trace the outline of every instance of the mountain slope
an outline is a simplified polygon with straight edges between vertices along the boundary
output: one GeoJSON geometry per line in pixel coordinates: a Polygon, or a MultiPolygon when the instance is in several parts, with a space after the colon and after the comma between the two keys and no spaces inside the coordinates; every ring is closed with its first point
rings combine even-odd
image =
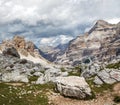
{"type": "Polygon", "coordinates": [[[40,46],[40,53],[43,57],[52,62],[56,59],[58,58],[56,57],[63,55],[65,52],[68,46],[68,43],[64,44],[59,44],[59,45],[55,47],[47,46],[40,46]]]}
{"type": "Polygon", "coordinates": [[[119,49],[120,43],[120,23],[116,24],[110,24],[107,22],[103,20],[98,20],[91,30],[83,35],[78,36],[77,38],[69,42],[69,45],[67,49],[63,55],[62,56],[58,56],[56,60],[54,61],[57,63],[70,64],[75,65],[80,63],[84,59],[88,59],[88,58],[93,61],[97,61],[101,62],[104,61],[108,62],[114,60],[112,59],[117,59],[120,54],[120,47],[119,49]]]}

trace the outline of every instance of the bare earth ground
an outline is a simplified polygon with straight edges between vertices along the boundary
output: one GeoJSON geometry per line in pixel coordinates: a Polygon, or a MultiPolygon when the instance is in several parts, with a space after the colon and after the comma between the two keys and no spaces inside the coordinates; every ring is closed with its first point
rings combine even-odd
{"type": "Polygon", "coordinates": [[[64,97],[56,93],[51,93],[49,96],[50,103],[53,103],[53,105],[120,105],[120,103],[118,104],[115,103],[111,100],[113,100],[113,96],[117,94],[118,95],[120,95],[120,83],[119,83],[115,85],[113,89],[113,91],[109,92],[107,92],[107,91],[101,94],[98,94],[96,97],[96,99],[90,100],[88,101],[78,100],[67,98],[64,97]]]}
{"type": "Polygon", "coordinates": [[[5,83],[8,85],[17,86],[21,86],[25,83],[5,83]]]}

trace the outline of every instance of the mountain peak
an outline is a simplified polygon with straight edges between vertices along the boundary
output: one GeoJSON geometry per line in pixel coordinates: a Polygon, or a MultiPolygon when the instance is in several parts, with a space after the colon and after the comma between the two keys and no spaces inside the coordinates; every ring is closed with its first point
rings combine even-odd
{"type": "Polygon", "coordinates": [[[114,26],[114,24],[111,24],[103,20],[98,20],[90,31],[88,32],[89,34],[96,30],[96,29],[109,28],[114,26]]]}
{"type": "Polygon", "coordinates": [[[112,24],[111,24],[106,21],[102,20],[98,20],[95,25],[95,27],[106,27],[114,25],[112,24]]]}
{"type": "Polygon", "coordinates": [[[109,23],[103,20],[98,20],[96,23],[96,25],[104,25],[109,23]]]}

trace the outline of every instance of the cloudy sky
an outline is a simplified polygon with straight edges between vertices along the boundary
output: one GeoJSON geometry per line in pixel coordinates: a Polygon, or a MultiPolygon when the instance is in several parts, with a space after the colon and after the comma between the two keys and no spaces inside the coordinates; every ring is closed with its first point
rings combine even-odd
{"type": "Polygon", "coordinates": [[[120,19],[120,0],[0,0],[0,40],[5,39],[12,38],[12,36],[17,35],[25,36],[26,39],[34,41],[34,43],[39,44],[55,45],[61,43],[65,43],[79,35],[87,30],[94,24],[96,20],[101,19],[103,19],[111,23],[117,23],[120,19]]]}

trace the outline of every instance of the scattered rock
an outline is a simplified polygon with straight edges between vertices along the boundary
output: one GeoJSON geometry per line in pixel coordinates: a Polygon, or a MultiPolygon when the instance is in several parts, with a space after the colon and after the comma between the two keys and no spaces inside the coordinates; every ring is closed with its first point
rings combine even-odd
{"type": "Polygon", "coordinates": [[[44,75],[40,72],[36,72],[32,75],[37,76],[42,76],[44,75]]]}
{"type": "Polygon", "coordinates": [[[96,75],[94,82],[97,84],[102,84],[103,82],[108,84],[112,84],[120,81],[120,70],[116,70],[107,69],[103,70],[97,73],[97,77],[96,75]]]}
{"type": "Polygon", "coordinates": [[[63,77],[67,77],[68,76],[68,72],[62,72],[61,75],[63,77]]]}
{"type": "Polygon", "coordinates": [[[61,70],[59,69],[53,68],[49,68],[49,69],[45,71],[45,76],[44,77],[46,82],[50,82],[50,81],[54,82],[56,77],[62,76],[61,75],[61,70]]]}
{"type": "Polygon", "coordinates": [[[25,59],[20,59],[19,63],[22,64],[26,64],[27,62],[27,60],[25,59]]]}
{"type": "Polygon", "coordinates": [[[8,73],[4,73],[2,76],[2,81],[5,82],[12,82],[10,81],[17,82],[27,82],[25,83],[29,82],[29,81],[26,75],[18,73],[20,72],[18,71],[13,71],[15,72],[8,73]]]}
{"type": "Polygon", "coordinates": [[[37,75],[41,76],[42,74],[41,72],[40,74],[41,67],[43,71],[44,70],[41,66],[40,64],[34,64],[33,62],[29,61],[28,61],[25,59],[21,59],[17,57],[9,56],[3,56],[1,53],[0,55],[0,63],[1,61],[0,66],[0,73],[1,73],[0,77],[0,81],[5,82],[19,81],[20,82],[28,82],[28,78],[26,77],[31,76],[32,76],[31,73],[32,72],[34,72],[34,75],[39,76],[37,75]]]}
{"type": "Polygon", "coordinates": [[[46,83],[43,75],[41,76],[37,79],[36,84],[42,84],[46,83]]]}

